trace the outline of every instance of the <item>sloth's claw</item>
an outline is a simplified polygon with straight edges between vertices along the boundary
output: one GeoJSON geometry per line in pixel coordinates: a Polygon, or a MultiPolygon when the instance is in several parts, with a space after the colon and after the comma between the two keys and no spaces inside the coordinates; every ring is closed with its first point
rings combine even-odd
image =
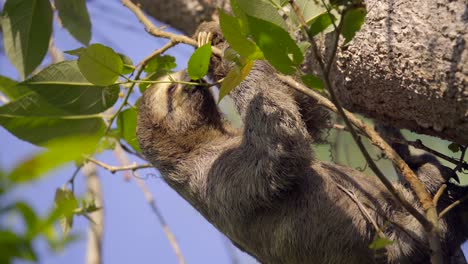
{"type": "Polygon", "coordinates": [[[198,33],[197,38],[197,43],[198,47],[200,47],[206,44],[211,43],[212,37],[213,36],[211,32],[202,31],[198,33]]]}

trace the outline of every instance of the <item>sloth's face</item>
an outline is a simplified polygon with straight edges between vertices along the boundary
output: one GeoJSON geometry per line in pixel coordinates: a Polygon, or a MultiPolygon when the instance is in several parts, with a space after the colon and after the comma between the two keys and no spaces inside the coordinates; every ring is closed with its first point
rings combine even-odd
{"type": "Polygon", "coordinates": [[[170,81],[192,82],[185,71],[181,71],[162,78],[159,81],[168,81],[168,83],[159,83],[152,86],[146,91],[142,97],[140,111],[148,111],[147,115],[155,126],[174,132],[182,132],[211,124],[218,123],[220,118],[216,104],[212,95],[207,86],[199,85],[200,86],[177,83],[170,83],[170,81]]]}

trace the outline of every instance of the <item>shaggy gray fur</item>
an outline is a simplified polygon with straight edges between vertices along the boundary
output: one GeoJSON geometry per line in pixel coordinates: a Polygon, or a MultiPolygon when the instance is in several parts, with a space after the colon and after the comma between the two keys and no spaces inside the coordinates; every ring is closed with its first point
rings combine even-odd
{"type": "MultiPolygon", "coordinates": [[[[141,99],[138,120],[137,136],[144,155],[161,173],[168,184],[190,203],[211,223],[232,240],[234,244],[263,263],[422,263],[429,263],[429,251],[427,239],[421,225],[396,202],[386,189],[375,179],[350,168],[315,160],[311,148],[312,138],[326,118],[315,124],[307,126],[302,115],[301,104],[285,85],[275,78],[273,69],[264,62],[256,62],[250,74],[231,94],[244,121],[244,127],[237,132],[223,121],[212,95],[203,87],[180,85],[155,85],[147,90],[141,99]],[[337,186],[342,186],[355,195],[384,233],[386,237],[394,242],[381,251],[375,252],[368,247],[376,235],[375,229],[353,200],[337,186]]],[[[468,232],[463,226],[460,207],[451,211],[441,222],[443,249],[446,259],[458,252],[460,244],[466,239],[468,232]]],[[[396,182],[395,186],[408,201],[421,211],[413,193],[396,182]]],[[[227,70],[218,60],[212,68],[212,74],[216,80],[224,76],[227,70]]],[[[422,178],[435,189],[446,180],[438,173],[434,173],[432,178],[422,178]]],[[[440,203],[441,208],[459,197],[449,193],[444,195],[440,203]]],[[[179,72],[171,77],[183,81],[190,80],[185,72],[179,72]]],[[[312,104],[312,112],[317,111],[312,104]]]]}

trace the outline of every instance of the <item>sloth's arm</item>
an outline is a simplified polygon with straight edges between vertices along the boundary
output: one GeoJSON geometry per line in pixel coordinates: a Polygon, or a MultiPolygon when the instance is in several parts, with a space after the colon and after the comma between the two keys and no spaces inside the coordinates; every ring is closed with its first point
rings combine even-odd
{"type": "Polygon", "coordinates": [[[212,166],[211,171],[213,176],[208,179],[217,179],[208,185],[215,189],[210,194],[214,196],[217,205],[221,205],[227,210],[238,210],[243,215],[259,207],[270,207],[275,205],[279,198],[289,195],[291,190],[300,184],[300,177],[305,177],[305,171],[309,169],[312,159],[311,140],[293,97],[285,91],[283,84],[271,75],[271,69],[268,65],[261,63],[256,63],[247,78],[237,87],[233,90],[231,95],[244,121],[244,127],[239,144],[223,153],[212,166]]]}

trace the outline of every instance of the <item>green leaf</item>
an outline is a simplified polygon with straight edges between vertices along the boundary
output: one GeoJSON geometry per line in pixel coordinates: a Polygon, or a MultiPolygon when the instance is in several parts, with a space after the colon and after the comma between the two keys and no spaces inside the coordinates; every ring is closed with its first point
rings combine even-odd
{"type": "MultiPolygon", "coordinates": [[[[39,219],[31,207],[27,204],[23,202],[18,202],[15,204],[15,208],[21,213],[26,224],[27,230],[27,234],[31,236],[33,232],[36,228],[39,222],[39,219]]],[[[28,237],[31,239],[34,237],[28,237]]]]}
{"type": "Polygon", "coordinates": [[[49,0],[7,0],[4,6],[2,16],[0,21],[2,28],[5,51],[8,57],[19,72],[23,79],[28,75],[40,64],[47,52],[52,30],[52,9],[49,0]]]}
{"type": "Polygon", "coordinates": [[[290,36],[289,33],[280,27],[267,21],[248,16],[249,25],[250,31],[255,41],[262,51],[265,57],[271,65],[284,74],[291,74],[295,72],[297,66],[301,64],[304,58],[301,51],[295,42],[290,36]]]}
{"type": "Polygon", "coordinates": [[[448,145],[448,149],[453,152],[455,153],[456,152],[460,151],[460,145],[456,143],[452,143],[448,145]]]}
{"type": "Polygon", "coordinates": [[[13,183],[26,183],[38,179],[49,171],[58,167],[68,162],[83,159],[83,155],[89,155],[95,150],[99,137],[93,136],[71,136],[63,138],[57,138],[50,141],[44,145],[47,149],[18,164],[9,174],[8,177],[13,183]]]}
{"type": "Polygon", "coordinates": [[[394,241],[384,238],[376,237],[373,242],[369,245],[369,248],[373,250],[377,250],[385,248],[387,246],[392,244],[393,242],[394,241]]]}
{"type": "Polygon", "coordinates": [[[347,10],[344,15],[342,25],[341,33],[345,39],[343,45],[345,45],[350,42],[355,35],[357,31],[358,32],[365,21],[365,17],[367,13],[366,9],[363,7],[358,7],[360,8],[355,8],[347,10]]]}
{"type": "Polygon", "coordinates": [[[123,68],[122,73],[124,74],[128,74],[132,73],[135,69],[135,67],[133,65],[133,61],[127,56],[123,54],[119,53],[118,54],[122,60],[123,64],[123,68]]]}
{"type": "MultiPolygon", "coordinates": [[[[326,8],[323,5],[321,1],[313,0],[295,0],[296,5],[298,6],[301,12],[302,16],[308,25],[314,18],[315,18],[321,14],[321,13],[326,12],[326,8]]],[[[295,12],[293,11],[290,12],[291,20],[296,22],[298,26],[299,24],[300,26],[299,20],[295,12]]]]}
{"type": "Polygon", "coordinates": [[[236,50],[240,55],[246,58],[253,59],[263,59],[263,54],[259,48],[254,42],[247,38],[247,32],[243,32],[241,27],[240,20],[234,17],[229,15],[222,10],[218,9],[220,24],[223,34],[232,49],[236,50]]]}
{"type": "Polygon", "coordinates": [[[136,137],[137,115],[137,111],[133,108],[129,108],[119,113],[117,121],[117,126],[119,133],[120,137],[124,139],[133,149],[139,152],[141,151],[136,137]]]}
{"type": "Polygon", "coordinates": [[[311,43],[307,41],[302,41],[298,43],[297,44],[300,49],[302,53],[302,54],[306,54],[311,46],[311,43]]]}
{"type": "Polygon", "coordinates": [[[31,241],[22,237],[19,235],[12,232],[8,230],[0,230],[0,259],[1,263],[12,263],[12,259],[15,258],[23,259],[31,261],[37,261],[37,257],[31,245],[31,241]]]}
{"type": "Polygon", "coordinates": [[[320,92],[323,91],[324,86],[323,82],[320,78],[316,76],[311,74],[309,74],[301,76],[301,78],[304,84],[305,84],[310,88],[311,88],[320,92]]]}
{"type": "Polygon", "coordinates": [[[94,84],[102,86],[113,85],[123,70],[123,64],[122,60],[119,55],[110,48],[100,44],[92,44],[79,56],[78,63],[79,68],[84,77],[89,81],[94,84]]]}
{"type": "MultiPolygon", "coordinates": [[[[65,61],[51,65],[29,79],[19,84],[38,94],[48,103],[59,109],[64,111],[63,115],[93,114],[102,112],[113,106],[118,99],[119,87],[115,85],[105,87],[101,86],[97,86],[87,81],[81,73],[79,69],[76,61],[65,61]]],[[[39,113],[35,112],[31,112],[31,114],[37,113],[40,116],[41,109],[36,109],[39,113]]]]}
{"type": "Polygon", "coordinates": [[[58,189],[57,187],[54,202],[55,200],[55,205],[61,212],[61,216],[59,220],[62,231],[65,236],[69,233],[73,225],[74,210],[79,206],[78,202],[74,195],[72,191],[63,187],[58,189]]]}
{"type": "MultiPolygon", "coordinates": [[[[234,13],[238,16],[240,10],[247,15],[251,17],[254,17],[261,20],[268,21],[277,26],[287,30],[287,26],[284,20],[278,12],[278,10],[270,3],[266,1],[262,0],[258,0],[254,1],[250,0],[231,0],[231,6],[234,1],[234,5],[239,9],[234,13]]],[[[251,26],[251,23],[248,24],[251,26]]]]}
{"type": "Polygon", "coordinates": [[[64,53],[71,55],[78,56],[80,56],[86,49],[87,48],[81,47],[73,50],[64,51],[64,53]]]}
{"type": "Polygon", "coordinates": [[[91,23],[87,9],[85,0],[55,0],[54,2],[63,25],[70,33],[73,37],[84,45],[88,45],[90,41],[91,37],[91,23]]]}
{"type": "Polygon", "coordinates": [[[248,75],[254,63],[254,60],[250,60],[245,63],[241,69],[237,65],[233,67],[230,71],[226,76],[223,81],[219,92],[218,103],[228,94],[244,80],[248,75]]]}
{"type": "Polygon", "coordinates": [[[147,73],[160,72],[158,71],[164,72],[168,72],[170,71],[177,66],[175,62],[176,61],[175,57],[168,55],[159,55],[155,57],[154,57],[149,61],[144,69],[145,72],[147,73]]]}
{"type": "Polygon", "coordinates": [[[26,93],[31,91],[30,90],[24,87],[19,86],[15,86],[19,83],[15,81],[4,76],[0,76],[0,92],[4,94],[9,100],[14,100],[20,97],[26,93]]]}
{"type": "Polygon", "coordinates": [[[189,75],[192,80],[198,80],[202,78],[207,74],[209,67],[210,60],[212,52],[211,44],[209,43],[208,43],[204,45],[195,50],[195,51],[190,58],[188,62],[188,73],[189,75]]]}
{"type": "Polygon", "coordinates": [[[54,138],[80,134],[85,135],[96,134],[100,134],[104,131],[105,125],[102,118],[94,116],[76,116],[68,115],[61,110],[54,107],[45,101],[42,97],[32,91],[19,99],[1,107],[0,108],[0,124],[11,133],[21,139],[37,145],[44,145],[44,143],[54,138]]]}
{"type": "Polygon", "coordinates": [[[324,12],[316,17],[310,22],[309,33],[311,36],[315,36],[320,33],[326,30],[333,22],[335,20],[333,16],[331,16],[328,12],[324,12]]]}

